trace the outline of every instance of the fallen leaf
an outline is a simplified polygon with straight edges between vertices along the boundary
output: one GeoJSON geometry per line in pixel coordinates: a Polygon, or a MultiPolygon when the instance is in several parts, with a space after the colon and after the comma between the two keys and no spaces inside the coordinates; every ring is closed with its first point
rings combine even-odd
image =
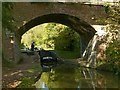
{"type": "Polygon", "coordinates": [[[18,86],[19,84],[20,86],[21,81],[19,81],[15,80],[14,82],[9,84],[8,87],[10,88],[14,88],[18,86]]]}

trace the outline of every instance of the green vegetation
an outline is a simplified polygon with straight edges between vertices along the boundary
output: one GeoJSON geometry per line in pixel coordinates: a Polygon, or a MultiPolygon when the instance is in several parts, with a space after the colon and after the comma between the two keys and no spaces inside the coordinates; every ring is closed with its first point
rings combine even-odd
{"type": "Polygon", "coordinates": [[[14,5],[14,3],[8,2],[2,2],[2,59],[3,61],[2,62],[4,66],[10,66],[11,64],[10,59],[9,61],[5,52],[5,43],[6,39],[7,35],[6,37],[6,32],[13,32],[14,34],[14,30],[15,24],[12,14],[12,11],[11,11],[14,5]]]}
{"type": "Polygon", "coordinates": [[[33,77],[24,77],[20,79],[21,83],[18,87],[19,88],[35,88],[34,83],[35,78],[33,77]]]}
{"type": "Polygon", "coordinates": [[[61,50],[69,50],[69,51],[73,50],[77,50],[79,47],[80,49],[79,44],[80,36],[73,30],[70,28],[64,25],[55,23],[46,23],[35,27],[31,29],[22,36],[22,41],[21,39],[22,46],[24,46],[28,48],[30,48],[31,42],[33,42],[34,41],[36,45],[36,47],[45,49],[49,49],[54,50],[54,49],[61,50]]]}
{"type": "Polygon", "coordinates": [[[80,50],[80,43],[79,45],[80,41],[80,38],[79,33],[78,35],[75,31],[68,27],[65,27],[64,30],[59,33],[59,36],[54,39],[55,43],[55,49],[58,50],[69,51],[73,51],[80,50]]]}
{"type": "MultiPolygon", "coordinates": [[[[38,62],[37,64],[33,64],[31,68],[27,70],[25,71],[27,71],[26,74],[29,73],[32,75],[28,76],[25,76],[19,79],[20,82],[21,80],[20,86],[19,84],[18,88],[35,88],[35,84],[34,86],[36,78],[35,75],[37,75],[41,73],[41,71],[40,64],[38,62]]],[[[30,74],[28,74],[28,75],[29,75],[30,74]]]]}
{"type": "Polygon", "coordinates": [[[2,5],[2,26],[4,29],[3,30],[7,29],[8,30],[13,32],[13,27],[14,29],[15,25],[14,19],[12,15],[12,11],[11,10],[13,9],[14,3],[8,2],[3,2],[2,5]]]}
{"type": "Polygon", "coordinates": [[[108,9],[109,18],[105,21],[109,24],[108,29],[110,33],[111,31],[112,35],[112,41],[107,49],[106,53],[107,57],[107,63],[109,63],[111,67],[111,71],[116,72],[114,73],[119,73],[120,75],[120,42],[119,37],[120,39],[119,35],[120,31],[119,32],[120,28],[119,26],[120,24],[120,12],[119,14],[120,10],[120,3],[117,4],[113,6],[109,6],[108,9]]]}
{"type": "Polygon", "coordinates": [[[30,48],[31,44],[31,42],[35,41],[35,45],[37,48],[41,48],[47,50],[53,50],[57,51],[57,53],[61,54],[59,55],[65,58],[73,58],[77,57],[76,58],[80,56],[80,38],[79,34],[70,28],[64,25],[56,23],[47,23],[40,25],[33,28],[25,33],[22,37],[22,38],[21,42],[24,49],[25,46],[26,48],[30,48]]]}
{"type": "Polygon", "coordinates": [[[110,66],[111,68],[109,69],[115,73],[119,73],[120,75],[120,42],[116,41],[114,41],[114,42],[110,44],[111,45],[107,48],[106,52],[107,58],[107,62],[110,66]]]}
{"type": "Polygon", "coordinates": [[[107,28],[108,34],[109,32],[108,37],[111,37],[112,38],[109,43],[109,46],[107,47],[106,54],[106,60],[103,61],[103,63],[105,64],[101,65],[100,69],[105,69],[113,72],[117,74],[120,74],[120,35],[119,37],[120,33],[120,3],[116,3],[116,4],[112,6],[107,4],[105,6],[106,10],[106,14],[107,12],[109,16],[105,22],[106,22],[108,27],[107,28]]]}
{"type": "Polygon", "coordinates": [[[77,51],[55,51],[61,58],[68,59],[75,59],[80,57],[80,51],[79,50],[77,51]]]}

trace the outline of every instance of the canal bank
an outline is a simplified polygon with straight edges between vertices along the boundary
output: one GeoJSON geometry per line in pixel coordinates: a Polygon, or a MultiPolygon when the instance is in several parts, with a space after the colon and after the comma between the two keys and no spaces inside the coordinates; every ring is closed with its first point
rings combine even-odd
{"type": "Polygon", "coordinates": [[[7,88],[5,89],[9,88],[7,89],[12,88],[34,88],[34,82],[36,81],[34,81],[36,77],[40,74],[42,70],[41,68],[39,59],[35,56],[37,55],[32,55],[22,54],[22,61],[17,64],[13,65],[15,66],[12,65],[11,67],[7,67],[3,66],[2,69],[2,87],[3,89],[7,88]]]}

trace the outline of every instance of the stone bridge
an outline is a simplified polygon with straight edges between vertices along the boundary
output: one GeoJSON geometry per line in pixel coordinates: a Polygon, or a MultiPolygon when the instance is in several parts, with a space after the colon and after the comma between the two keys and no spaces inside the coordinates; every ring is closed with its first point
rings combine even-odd
{"type": "MultiPolygon", "coordinates": [[[[81,47],[81,55],[84,52],[89,42],[92,38],[94,35],[96,31],[92,26],[93,25],[99,25],[103,23],[98,22],[96,21],[102,18],[106,18],[107,16],[106,11],[105,13],[105,8],[101,5],[83,4],[79,2],[78,3],[62,2],[26,2],[16,2],[13,8],[13,15],[15,19],[15,21],[17,26],[15,32],[16,30],[15,38],[16,36],[16,43],[17,41],[16,47],[20,45],[21,37],[25,32],[34,27],[37,25],[39,25],[45,23],[53,22],[63,24],[68,26],[72,28],[77,32],[80,34],[80,38],[81,42],[80,41],[81,47]]],[[[17,50],[16,51],[17,53],[17,50]]]]}

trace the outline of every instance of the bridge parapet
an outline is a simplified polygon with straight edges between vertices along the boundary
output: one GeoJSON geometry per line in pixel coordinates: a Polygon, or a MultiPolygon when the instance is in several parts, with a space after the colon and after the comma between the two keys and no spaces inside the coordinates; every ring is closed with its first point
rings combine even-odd
{"type": "Polygon", "coordinates": [[[97,19],[106,18],[107,16],[106,12],[105,11],[103,6],[101,5],[96,5],[82,4],[78,2],[79,3],[71,3],[67,2],[67,3],[49,2],[50,3],[46,2],[33,3],[27,2],[16,2],[14,7],[13,10],[13,15],[14,17],[18,28],[22,26],[26,23],[32,19],[36,18],[37,17],[49,14],[56,13],[66,14],[69,15],[74,16],[85,21],[91,25],[100,24],[102,23],[96,21],[97,19]]]}

